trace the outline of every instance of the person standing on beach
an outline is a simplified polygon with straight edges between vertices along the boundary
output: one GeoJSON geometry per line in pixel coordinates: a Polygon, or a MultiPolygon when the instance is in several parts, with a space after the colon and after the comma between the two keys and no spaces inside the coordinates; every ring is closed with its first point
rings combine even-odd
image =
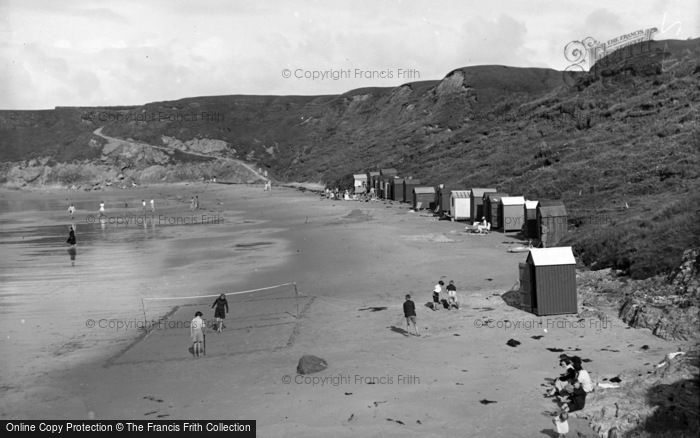
{"type": "Polygon", "coordinates": [[[403,304],[403,309],[407,324],[407,328],[410,334],[410,329],[411,325],[413,325],[416,336],[420,336],[417,329],[415,303],[411,299],[410,293],[405,296],[405,300],[403,304]]]}
{"type": "Polygon", "coordinates": [[[227,303],[226,295],[222,293],[213,303],[212,308],[216,307],[215,308],[215,317],[217,321],[217,332],[221,334],[223,327],[223,319],[225,319],[225,315],[229,312],[228,301],[227,303]]]}
{"type": "Polygon", "coordinates": [[[101,201],[100,204],[99,213],[100,217],[106,216],[105,215],[105,205],[104,201],[101,201]]]}
{"type": "Polygon", "coordinates": [[[458,304],[456,300],[456,287],[454,283],[454,280],[451,280],[446,288],[448,293],[448,298],[449,308],[452,309],[453,307],[458,310],[458,304]]]}
{"type": "Polygon", "coordinates": [[[555,426],[555,430],[558,438],[565,438],[567,433],[569,432],[568,417],[567,412],[561,412],[560,414],[554,417],[552,421],[555,426]]]}
{"type": "Polygon", "coordinates": [[[154,212],[155,212],[155,206],[153,198],[152,200],[151,198],[150,203],[151,211],[154,212]]]}
{"type": "Polygon", "coordinates": [[[74,218],[75,208],[73,203],[71,203],[68,209],[68,213],[71,217],[72,220],[74,218]]]}
{"type": "Polygon", "coordinates": [[[76,241],[74,226],[70,224],[69,229],[69,236],[66,242],[72,246],[75,246],[77,242],[76,241]]]}
{"type": "Polygon", "coordinates": [[[197,194],[195,197],[195,209],[199,209],[200,208],[198,196],[197,194]]]}
{"type": "Polygon", "coordinates": [[[190,329],[191,338],[193,343],[193,354],[197,357],[204,353],[204,322],[201,317],[203,314],[199,311],[195,312],[195,316],[191,322],[190,329]]]}
{"type": "Polygon", "coordinates": [[[441,279],[435,286],[433,292],[433,310],[438,310],[441,304],[442,285],[444,287],[444,283],[441,279]]]}

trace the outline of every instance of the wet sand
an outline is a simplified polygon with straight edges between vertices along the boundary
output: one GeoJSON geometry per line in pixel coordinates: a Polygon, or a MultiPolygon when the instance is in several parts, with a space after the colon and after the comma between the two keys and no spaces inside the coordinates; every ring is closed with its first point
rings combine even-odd
{"type": "MultiPolygon", "coordinates": [[[[436,221],[425,213],[410,212],[406,204],[320,200],[317,195],[276,188],[271,194],[256,186],[190,185],[137,189],[158,191],[185,213],[190,193],[198,192],[211,208],[237,220],[236,226],[157,227],[160,234],[133,249],[115,272],[97,265],[80,296],[85,302],[95,301],[92,311],[128,318],[140,312],[133,294],[121,299],[126,288],[147,296],[206,294],[255,288],[294,281],[303,296],[301,317],[284,316],[289,307],[273,308],[242,303],[232,309],[224,334],[208,333],[207,357],[193,358],[187,351],[189,331],[154,330],[144,338],[117,336],[78,327],[85,319],[74,321],[75,337],[63,342],[76,348],[53,358],[52,370],[46,370],[45,356],[38,355],[32,377],[4,378],[0,408],[3,418],[198,419],[257,419],[259,436],[511,436],[551,436],[553,401],[542,397],[544,380],[558,375],[557,357],[564,351],[590,360],[586,365],[594,380],[613,377],[625,370],[650,371],[665,353],[683,346],[653,337],[648,331],[630,329],[612,314],[604,321],[572,315],[541,318],[507,305],[502,296],[518,282],[518,265],[527,254],[505,252],[519,241],[498,231],[485,236],[466,235],[460,222],[436,221]],[[433,311],[424,307],[437,280],[455,280],[463,307],[458,311],[433,311]],[[296,376],[296,364],[301,354],[313,354],[328,360],[329,368],[308,378],[296,376]],[[416,301],[420,337],[407,336],[401,306],[406,292],[416,301]],[[95,287],[111,275],[114,283],[95,299],[95,287]],[[262,327],[259,318],[279,318],[280,324],[262,327]],[[505,344],[510,338],[522,342],[515,348],[505,344]],[[173,197],[180,192],[182,206],[173,197]]],[[[3,341],[3,352],[23,358],[33,344],[29,334],[19,342],[3,341]]],[[[584,423],[571,420],[573,431],[591,435],[584,423]]],[[[56,194],[36,192],[25,195],[39,200],[55,198],[56,194]]],[[[58,298],[47,296],[36,308],[41,310],[58,298]]],[[[189,318],[192,308],[182,307],[180,319],[189,318]]],[[[31,269],[32,276],[41,282],[42,269],[31,269]]],[[[2,325],[5,332],[14,330],[15,322],[2,325]]],[[[39,285],[21,285],[15,294],[39,285]]],[[[35,224],[51,224],[51,220],[35,218],[35,224]]],[[[51,219],[64,219],[64,209],[51,219]]]]}

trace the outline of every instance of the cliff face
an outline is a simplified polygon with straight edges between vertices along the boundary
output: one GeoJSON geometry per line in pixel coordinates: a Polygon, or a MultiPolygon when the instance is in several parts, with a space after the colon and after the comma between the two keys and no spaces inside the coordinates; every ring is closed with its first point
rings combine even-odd
{"type": "Polygon", "coordinates": [[[217,174],[217,169],[195,170],[213,166],[212,159],[242,160],[268,171],[276,180],[341,182],[354,172],[381,167],[395,167],[401,175],[418,177],[426,183],[459,186],[493,186],[502,191],[534,199],[561,198],[569,211],[570,236],[566,241],[586,264],[599,268],[614,267],[639,278],[669,271],[679,264],[683,249],[700,244],[700,223],[687,205],[700,205],[700,126],[698,119],[700,96],[700,40],[656,42],[646,52],[605,62],[598,76],[581,74],[574,83],[563,81],[561,72],[545,69],[483,66],[455,69],[442,80],[410,83],[394,88],[364,88],[333,96],[232,96],[200,97],[128,107],[98,108],[61,108],[50,111],[0,111],[0,160],[22,168],[22,174],[3,172],[0,180],[18,185],[38,182],[28,160],[46,160],[49,167],[59,162],[128,168],[136,179],[148,166],[188,167],[165,178],[203,178],[217,174]],[[105,136],[129,140],[142,146],[104,154],[105,139],[92,133],[100,127],[105,136]]]}
{"type": "Polygon", "coordinates": [[[698,268],[700,263],[700,248],[686,250],[683,255],[682,264],[668,276],[668,283],[660,283],[651,288],[643,283],[626,296],[620,309],[620,318],[631,326],[648,328],[652,330],[654,334],[662,338],[672,340],[677,339],[688,340],[700,337],[700,272],[698,268]]]}

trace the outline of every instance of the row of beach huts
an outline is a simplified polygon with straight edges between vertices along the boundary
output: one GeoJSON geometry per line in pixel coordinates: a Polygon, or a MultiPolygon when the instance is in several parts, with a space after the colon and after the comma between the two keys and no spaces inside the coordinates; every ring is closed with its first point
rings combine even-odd
{"type": "Polygon", "coordinates": [[[523,196],[512,196],[492,188],[471,188],[440,185],[436,186],[424,184],[419,179],[399,177],[396,169],[386,168],[380,170],[354,174],[354,190],[356,194],[373,193],[379,198],[408,203],[416,210],[427,209],[441,216],[446,216],[455,221],[480,222],[484,217],[491,225],[491,229],[506,232],[519,232],[524,237],[533,241],[538,248],[530,248],[526,261],[519,264],[520,294],[521,307],[540,316],[577,313],[576,276],[575,270],[576,264],[571,247],[556,247],[567,231],[567,213],[563,202],[556,200],[528,200],[523,196]]]}
{"type": "Polygon", "coordinates": [[[491,229],[506,232],[522,232],[524,237],[541,242],[541,247],[554,247],[567,232],[567,213],[563,202],[556,200],[528,200],[523,196],[512,196],[493,188],[476,188],[456,187],[441,185],[435,186],[423,184],[419,179],[399,177],[396,169],[388,168],[364,173],[354,174],[354,190],[356,194],[374,192],[379,198],[410,203],[416,210],[427,209],[456,221],[478,222],[485,218],[491,225],[491,229]]]}

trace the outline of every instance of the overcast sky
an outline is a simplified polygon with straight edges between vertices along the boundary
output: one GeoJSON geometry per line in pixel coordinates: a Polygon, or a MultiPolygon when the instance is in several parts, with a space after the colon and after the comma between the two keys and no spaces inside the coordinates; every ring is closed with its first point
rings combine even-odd
{"type": "Polygon", "coordinates": [[[368,86],[394,86],[417,80],[441,79],[454,68],[487,64],[564,69],[568,64],[562,50],[568,42],[591,36],[600,42],[641,29],[657,27],[656,40],[700,37],[700,9],[698,0],[604,1],[508,1],[346,0],[342,1],[136,0],[101,1],[89,0],[0,0],[0,109],[38,109],[59,106],[85,106],[135,104],[205,95],[256,94],[333,94],[368,86]],[[334,77],[307,78],[325,71],[334,77]]]}

